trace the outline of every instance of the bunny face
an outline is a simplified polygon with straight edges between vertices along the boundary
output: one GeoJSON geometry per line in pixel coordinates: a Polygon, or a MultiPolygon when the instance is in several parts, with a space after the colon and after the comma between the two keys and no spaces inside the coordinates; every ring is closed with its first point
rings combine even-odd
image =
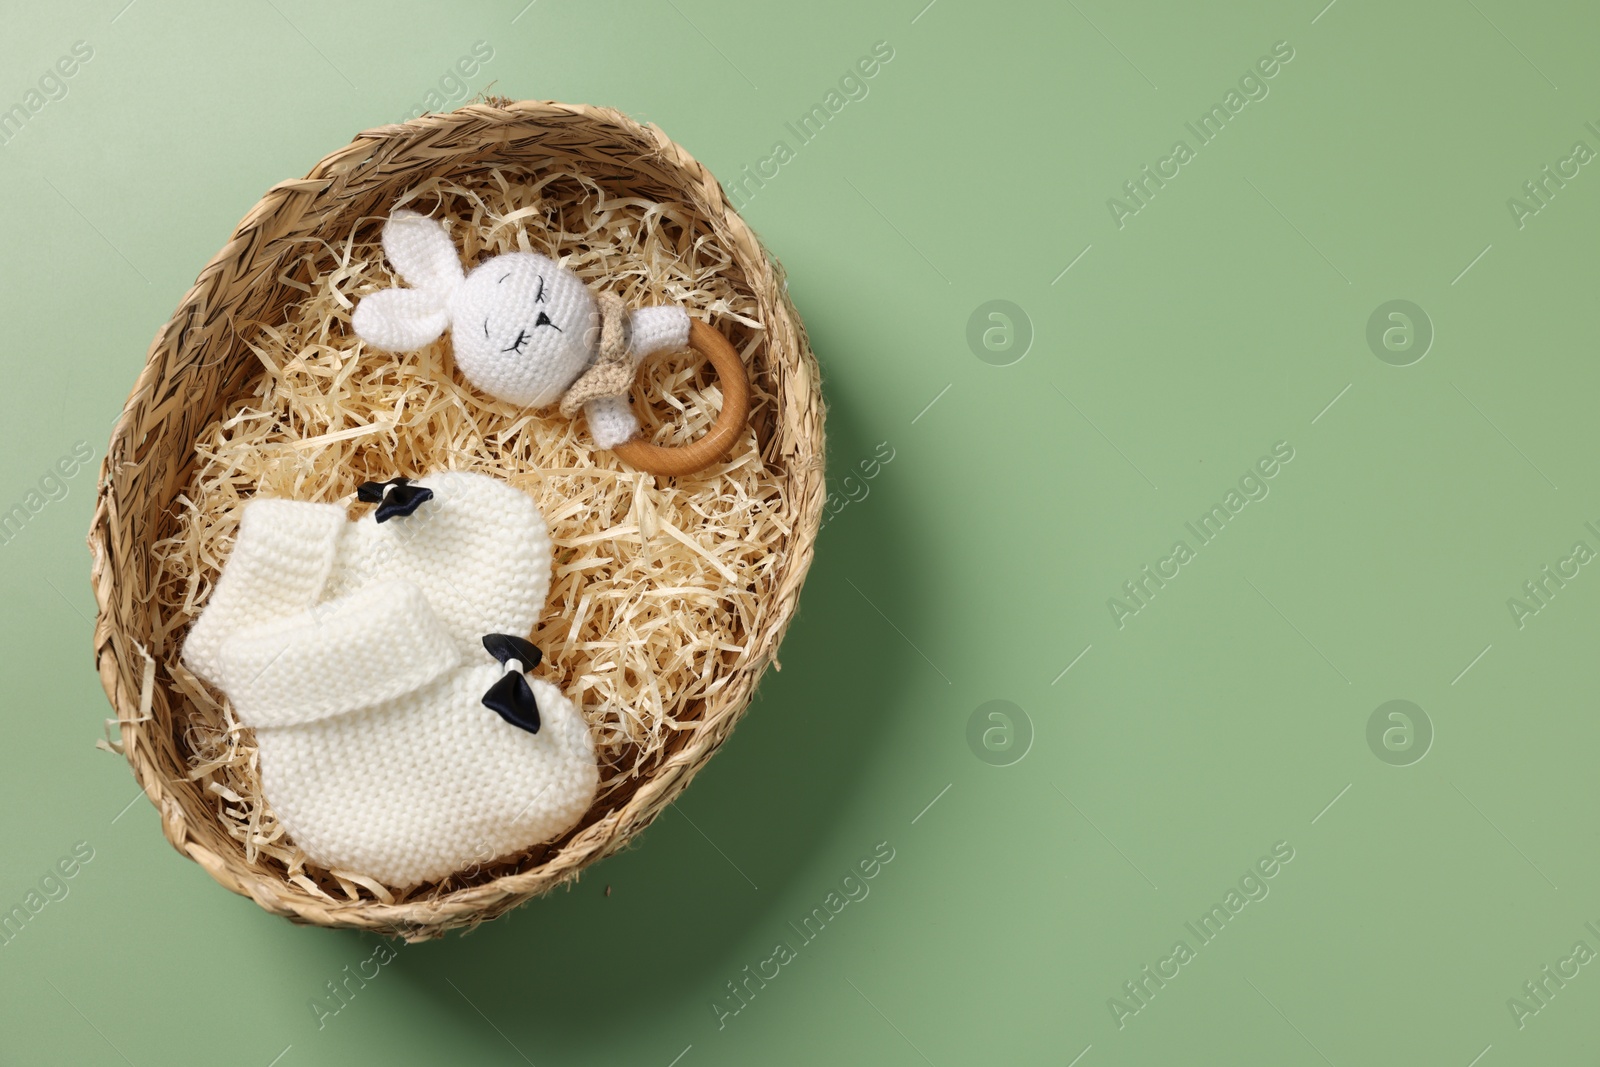
{"type": "Polygon", "coordinates": [[[456,362],[464,376],[478,389],[515,404],[540,407],[554,403],[588,365],[596,343],[598,324],[596,302],[580,278],[543,255],[513,252],[493,258],[475,268],[447,300],[456,362]]]}

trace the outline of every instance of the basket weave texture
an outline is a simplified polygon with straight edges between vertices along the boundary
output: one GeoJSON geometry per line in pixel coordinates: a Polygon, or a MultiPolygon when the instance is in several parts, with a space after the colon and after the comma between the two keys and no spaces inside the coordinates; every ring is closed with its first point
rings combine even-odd
{"type": "Polygon", "coordinates": [[[782,641],[811,558],[823,500],[823,412],[817,366],[776,264],[728,202],[712,175],[654,126],[642,125],[613,110],[580,105],[496,100],[367,131],[319,162],[304,179],[277,184],[253,207],[156,335],[143,370],[114,428],[102,470],[89,541],[98,614],[93,637],[97,667],[120,726],[121,747],[173,845],[225,886],[278,915],[317,925],[359,928],[419,941],[482,922],[576,877],[583,868],[624,846],[678,795],[729,734],[782,641]],[[640,773],[608,790],[572,832],[467,885],[452,883],[390,901],[366,892],[337,895],[290,876],[283,864],[261,852],[253,855],[218,820],[217,803],[193,774],[186,733],[192,701],[172,680],[183,630],[157,612],[158,559],[150,547],[176,530],[178,501],[196,466],[196,437],[250,393],[263,369],[244,341],[242,323],[272,323],[304,293],[288,283],[308,248],[337,246],[365,226],[372,236],[396,199],[419,181],[513,167],[536,169],[546,164],[576,170],[609,194],[678,204],[728,255],[725,277],[753,302],[761,328],[735,337],[756,390],[772,398],[755,419],[755,447],[778,487],[790,536],[755,631],[741,636],[748,652],[709,695],[675,711],[680,728],[640,773]]]}

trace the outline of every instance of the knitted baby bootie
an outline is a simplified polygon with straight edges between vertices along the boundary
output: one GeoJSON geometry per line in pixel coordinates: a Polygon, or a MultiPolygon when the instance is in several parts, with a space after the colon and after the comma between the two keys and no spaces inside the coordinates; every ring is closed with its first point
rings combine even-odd
{"type": "Polygon", "coordinates": [[[259,498],[247,504],[229,561],[184,643],[184,664],[229,696],[241,723],[254,729],[264,793],[280,823],[309,860],[327,869],[365,874],[393,887],[409,887],[553,839],[577,824],[592,803],[599,777],[593,742],[582,712],[555,685],[526,675],[543,657],[526,638],[543,613],[552,573],[552,542],[534,499],[502,480],[472,472],[440,471],[408,483],[398,478],[365,491],[381,504],[408,497],[414,516],[386,524],[381,509],[349,522],[343,505],[259,498]],[[431,493],[428,504],[406,490],[431,493]]]}

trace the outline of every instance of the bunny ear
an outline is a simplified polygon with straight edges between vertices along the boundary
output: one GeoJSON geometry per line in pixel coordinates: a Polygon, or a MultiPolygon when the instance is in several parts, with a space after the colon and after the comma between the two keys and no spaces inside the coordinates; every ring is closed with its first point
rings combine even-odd
{"type": "Polygon", "coordinates": [[[396,211],[382,230],[382,243],[388,259],[403,278],[412,286],[448,293],[464,282],[464,273],[457,252],[440,222],[408,210],[396,211]]]}
{"type": "Polygon", "coordinates": [[[359,337],[373,347],[390,351],[406,351],[419,348],[440,337],[448,325],[448,314],[439,292],[425,289],[387,289],[368,295],[360,300],[352,316],[352,326],[359,337]]]}

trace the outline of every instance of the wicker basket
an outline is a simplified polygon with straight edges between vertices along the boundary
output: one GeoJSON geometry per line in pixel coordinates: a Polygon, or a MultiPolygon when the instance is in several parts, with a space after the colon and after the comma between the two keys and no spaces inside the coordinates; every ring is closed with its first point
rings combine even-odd
{"type": "Polygon", "coordinates": [[[654,126],[643,126],[608,108],[495,100],[368,131],[318,163],[304,179],[280,183],[252,208],[155,337],[142,372],[115,426],[104,462],[90,537],[98,617],[94,633],[96,665],[119,722],[123,749],[144,791],[159,810],[167,840],[228,888],[295,922],[366,929],[418,941],[492,918],[576,876],[585,866],[619,849],[670,803],[729,735],[787,627],[811,557],[823,499],[823,416],[817,367],[776,265],[732,208],[712,175],[654,126]],[[711,696],[680,712],[683,728],[643,773],[606,795],[570,834],[471,884],[426,892],[392,903],[364,893],[344,901],[293,882],[282,864],[247,851],[219,822],[213,797],[190,777],[184,726],[192,708],[168,673],[182,635],[156,619],[150,605],[156,577],[151,544],[173,532],[175,501],[195,468],[196,434],[239,402],[262,370],[235,332],[237,322],[270,322],[299,294],[284,282],[292,262],[321,241],[334,246],[359,226],[375,226],[407,185],[430,176],[475,174],[496,166],[534,168],[552,159],[577,168],[608,192],[681,204],[730,254],[732,283],[754,299],[764,330],[743,346],[751,380],[775,401],[755,423],[755,439],[762,461],[780,482],[791,540],[785,547],[775,594],[756,632],[745,635],[754,652],[711,696]]]}

